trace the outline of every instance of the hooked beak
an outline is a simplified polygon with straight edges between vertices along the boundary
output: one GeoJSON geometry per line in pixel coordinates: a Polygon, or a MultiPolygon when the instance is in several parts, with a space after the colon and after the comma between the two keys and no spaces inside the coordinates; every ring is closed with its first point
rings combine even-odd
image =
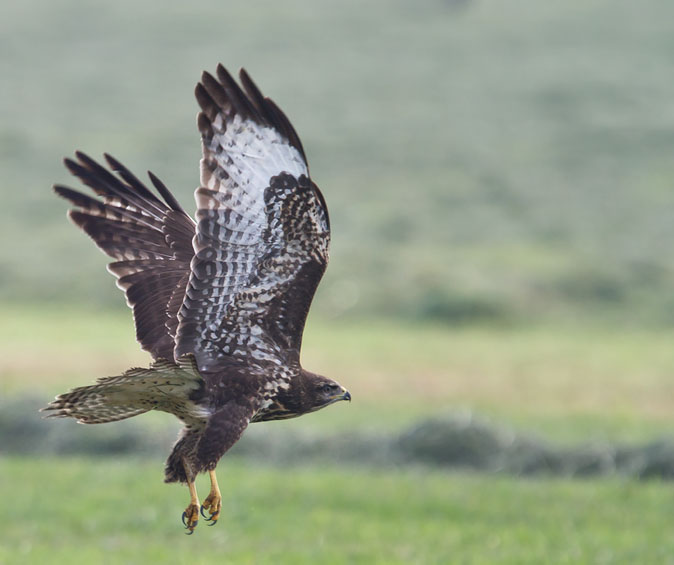
{"type": "Polygon", "coordinates": [[[327,400],[322,406],[326,406],[343,400],[351,402],[351,394],[342,386],[340,392],[330,395],[327,400]]]}

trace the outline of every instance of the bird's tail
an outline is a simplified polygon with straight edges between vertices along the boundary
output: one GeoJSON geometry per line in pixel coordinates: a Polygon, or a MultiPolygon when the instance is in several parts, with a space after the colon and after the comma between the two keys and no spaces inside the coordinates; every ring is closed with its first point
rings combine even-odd
{"type": "Polygon", "coordinates": [[[53,411],[45,417],[75,417],[79,423],[91,424],[113,422],[141,414],[153,409],[172,413],[188,420],[196,408],[189,397],[203,386],[203,381],[199,373],[193,355],[182,356],[176,363],[158,359],[149,369],[133,368],[118,376],[100,378],[94,385],[76,388],[67,393],[60,395],[41,411],[53,411]]]}

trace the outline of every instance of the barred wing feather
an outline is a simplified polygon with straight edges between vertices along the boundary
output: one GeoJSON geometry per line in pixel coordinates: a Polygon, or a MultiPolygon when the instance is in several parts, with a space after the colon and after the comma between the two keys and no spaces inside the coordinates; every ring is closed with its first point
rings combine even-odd
{"type": "Polygon", "coordinates": [[[101,250],[116,260],[107,267],[117,278],[117,284],[125,292],[128,304],[133,310],[137,338],[142,347],[155,358],[173,359],[174,338],[177,327],[177,315],[188,279],[190,260],[194,254],[191,242],[195,229],[193,220],[186,214],[166,187],[150,172],[150,179],[163,200],[159,198],[113,157],[105,155],[108,165],[117,176],[82,152],[76,152],[76,159],[65,159],[66,167],[96,194],[99,199],[60,185],[54,187],[55,192],[76,206],[69,213],[71,220],[90,236],[101,250]],[[173,298],[176,294],[181,298],[177,304],[173,298]]]}
{"type": "Polygon", "coordinates": [[[197,223],[193,246],[195,250],[184,300],[178,316],[175,357],[194,352],[200,371],[213,370],[233,357],[255,362],[270,362],[280,365],[298,363],[303,328],[309,307],[328,260],[329,224],[327,209],[319,190],[311,181],[302,145],[291,124],[275,104],[262,96],[243,69],[240,76],[245,93],[223,67],[219,65],[216,78],[205,72],[195,91],[201,110],[197,122],[202,136],[201,187],[196,191],[197,223]]]}

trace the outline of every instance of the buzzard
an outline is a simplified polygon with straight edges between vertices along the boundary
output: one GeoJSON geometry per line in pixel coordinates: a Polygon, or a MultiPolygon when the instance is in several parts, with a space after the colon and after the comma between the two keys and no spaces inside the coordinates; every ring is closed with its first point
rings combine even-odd
{"type": "Polygon", "coordinates": [[[150,368],[133,368],[118,376],[100,378],[94,385],[77,388],[59,396],[45,408],[52,417],[72,417],[85,424],[115,422],[155,409],[173,414],[185,424],[165,464],[165,481],[187,483],[191,499],[181,518],[189,534],[194,532],[200,513],[214,525],[221,513],[221,495],[214,472],[220,459],[239,439],[249,423],[296,417],[351,398],[349,392],[334,380],[304,370],[300,364],[301,339],[310,304],[328,261],[330,225],[324,197],[311,179],[303,147],[290,121],[271,99],[264,97],[244,69],[240,71],[240,86],[221,64],[214,76],[205,71],[194,92],[200,108],[197,119],[203,154],[200,164],[200,186],[196,191],[197,217],[193,221],[162,182],[148,171],[155,193],[116,159],[105,153],[107,168],[81,152],[64,162],[69,171],[94,192],[94,197],[57,184],[53,190],[74,205],[68,217],[95,241],[96,245],[115,261],[108,265],[133,312],[137,341],[154,358],[150,368]],[[210,473],[211,491],[200,506],[194,479],[199,472],[210,473]]]}

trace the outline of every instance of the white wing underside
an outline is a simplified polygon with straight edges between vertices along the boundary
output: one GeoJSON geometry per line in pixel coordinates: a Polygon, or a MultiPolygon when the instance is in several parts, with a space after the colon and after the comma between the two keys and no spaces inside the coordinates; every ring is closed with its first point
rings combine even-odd
{"type": "MultiPolygon", "coordinates": [[[[295,179],[308,178],[308,168],[301,153],[275,129],[237,114],[227,119],[219,112],[212,122],[212,138],[203,138],[203,157],[201,161],[201,187],[195,193],[197,205],[197,232],[193,242],[196,255],[192,262],[192,272],[186,295],[191,310],[198,309],[201,322],[195,328],[198,339],[178,339],[175,352],[176,357],[194,352],[202,367],[224,356],[243,356],[280,365],[283,353],[275,342],[269,339],[263,328],[262,320],[269,302],[277,296],[279,290],[291,283],[307,257],[305,252],[287,238],[282,219],[283,193],[272,200],[267,192],[271,180],[284,172],[295,179]],[[233,324],[237,329],[229,335],[224,335],[233,324]]],[[[327,256],[327,226],[320,206],[316,200],[311,219],[317,233],[325,232],[325,251],[321,255],[327,256]]]]}
{"type": "MultiPolygon", "coordinates": [[[[242,209],[248,207],[254,220],[264,219],[264,199],[262,194],[265,188],[269,186],[269,179],[285,171],[297,178],[304,174],[308,176],[308,168],[297,148],[291,146],[281,134],[273,128],[261,125],[250,119],[244,119],[238,113],[225,125],[223,115],[219,113],[212,125],[215,134],[208,146],[204,146],[204,157],[202,158],[201,185],[210,189],[237,195],[242,209]],[[221,172],[226,172],[229,178],[218,178],[219,183],[210,175],[206,174],[204,163],[208,161],[208,154],[213,156],[221,172]]],[[[197,205],[201,207],[198,198],[197,205]]]]}

